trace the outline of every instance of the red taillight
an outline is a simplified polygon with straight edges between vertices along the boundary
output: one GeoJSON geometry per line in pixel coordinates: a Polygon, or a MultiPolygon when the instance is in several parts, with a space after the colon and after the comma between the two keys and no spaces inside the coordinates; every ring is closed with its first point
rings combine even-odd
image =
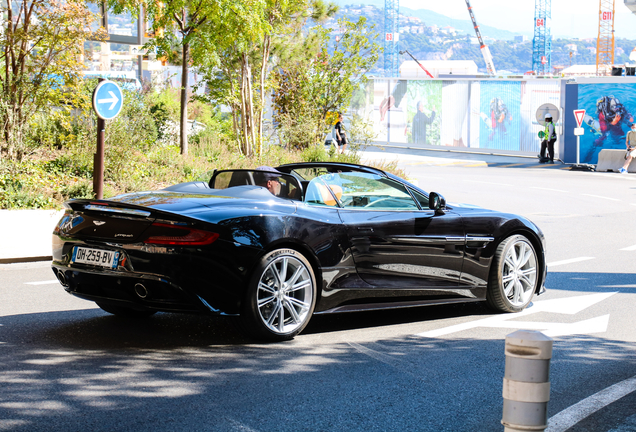
{"type": "Polygon", "coordinates": [[[158,235],[152,235],[145,240],[144,243],[151,244],[174,245],[184,245],[188,246],[205,245],[213,243],[219,236],[219,234],[196,229],[160,223],[153,223],[152,227],[159,227],[170,228],[171,232],[170,234],[158,235]]]}

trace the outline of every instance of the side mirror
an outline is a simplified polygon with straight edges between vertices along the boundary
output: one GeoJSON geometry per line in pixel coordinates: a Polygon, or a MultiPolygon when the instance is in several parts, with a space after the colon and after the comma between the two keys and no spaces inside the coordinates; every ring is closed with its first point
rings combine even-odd
{"type": "Polygon", "coordinates": [[[435,192],[430,192],[429,195],[429,209],[435,210],[436,213],[443,212],[446,208],[446,203],[445,199],[442,195],[435,192]]]}

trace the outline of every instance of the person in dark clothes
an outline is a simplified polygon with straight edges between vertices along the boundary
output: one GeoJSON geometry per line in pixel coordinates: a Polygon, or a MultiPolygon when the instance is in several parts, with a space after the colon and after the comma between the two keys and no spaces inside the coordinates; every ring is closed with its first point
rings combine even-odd
{"type": "Polygon", "coordinates": [[[347,139],[346,134],[344,130],[343,123],[344,119],[342,114],[339,114],[338,118],[338,122],[336,123],[335,128],[336,139],[338,147],[338,153],[344,153],[347,145],[347,139]]]}
{"type": "Polygon", "coordinates": [[[281,172],[269,166],[258,166],[254,175],[255,184],[266,188],[274,195],[279,197],[281,189],[281,184],[279,178],[282,174],[281,172]]]}
{"type": "Polygon", "coordinates": [[[540,153],[539,158],[539,163],[543,163],[554,164],[554,145],[557,139],[557,137],[551,114],[547,113],[545,116],[544,127],[545,125],[544,137],[541,143],[540,153]],[[547,158],[546,155],[546,149],[547,151],[547,158]]]}

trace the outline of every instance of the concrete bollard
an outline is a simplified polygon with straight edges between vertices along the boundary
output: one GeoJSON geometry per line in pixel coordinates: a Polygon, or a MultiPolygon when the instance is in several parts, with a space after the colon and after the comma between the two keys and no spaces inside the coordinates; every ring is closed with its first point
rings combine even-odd
{"type": "Polygon", "coordinates": [[[539,331],[520,330],[506,336],[505,347],[505,376],[503,382],[503,413],[501,422],[504,426],[504,432],[523,431],[544,431],[547,427],[547,405],[550,395],[549,369],[552,352],[553,340],[539,331]]]}

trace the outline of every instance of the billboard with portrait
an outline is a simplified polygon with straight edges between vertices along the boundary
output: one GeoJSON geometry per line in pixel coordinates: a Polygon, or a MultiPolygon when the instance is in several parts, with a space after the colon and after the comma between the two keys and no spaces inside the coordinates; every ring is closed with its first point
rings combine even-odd
{"type": "Polygon", "coordinates": [[[407,92],[406,130],[407,140],[414,147],[425,145],[439,145],[442,115],[441,111],[442,99],[442,81],[409,81],[407,92]]]}
{"type": "Polygon", "coordinates": [[[516,151],[520,151],[520,118],[521,86],[519,81],[509,81],[505,82],[480,82],[480,107],[479,114],[480,120],[479,147],[483,148],[516,151]]]}

